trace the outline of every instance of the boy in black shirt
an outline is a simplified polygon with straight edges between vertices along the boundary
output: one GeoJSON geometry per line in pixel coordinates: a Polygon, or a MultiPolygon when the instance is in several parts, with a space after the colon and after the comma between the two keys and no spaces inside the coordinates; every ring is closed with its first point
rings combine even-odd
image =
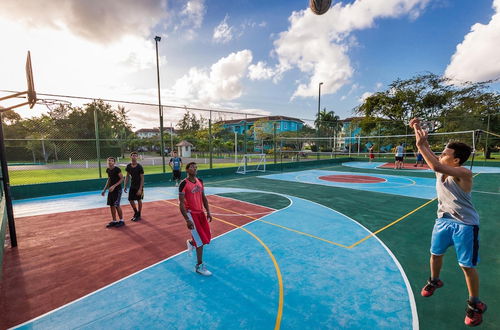
{"type": "Polygon", "coordinates": [[[142,200],[144,195],[143,191],[144,179],[144,171],[142,165],[137,162],[138,154],[137,152],[132,152],[130,155],[131,159],[131,163],[127,164],[126,170],[127,174],[125,179],[124,192],[127,193],[127,185],[130,177],[131,179],[130,189],[129,192],[128,199],[134,211],[134,215],[131,219],[131,221],[136,221],[140,220],[142,207],[142,200]],[[138,208],[136,208],[135,201],[137,199],[138,208]]]}
{"type": "Polygon", "coordinates": [[[111,212],[113,221],[109,222],[106,227],[120,227],[124,225],[123,216],[122,211],[120,207],[120,201],[122,192],[122,188],[121,184],[123,181],[123,176],[121,172],[120,168],[115,166],[115,157],[108,157],[107,162],[108,168],[105,170],[108,175],[108,179],[104,188],[101,194],[103,197],[107,188],[109,188],[107,199],[107,203],[110,207],[111,212]],[[116,211],[118,213],[120,220],[116,222],[116,211]]]}

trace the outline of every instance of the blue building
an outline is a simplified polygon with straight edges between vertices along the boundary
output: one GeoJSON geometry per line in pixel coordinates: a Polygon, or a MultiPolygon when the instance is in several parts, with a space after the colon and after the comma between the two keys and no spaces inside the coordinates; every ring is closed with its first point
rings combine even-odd
{"type": "Polygon", "coordinates": [[[273,125],[276,124],[276,132],[278,133],[290,131],[294,132],[300,130],[304,126],[304,122],[302,120],[295,118],[283,116],[266,116],[268,117],[249,118],[245,119],[229,120],[218,122],[224,125],[223,127],[239,134],[242,134],[246,131],[250,130],[254,125],[258,121],[263,122],[263,128],[266,133],[273,134],[273,125]]]}

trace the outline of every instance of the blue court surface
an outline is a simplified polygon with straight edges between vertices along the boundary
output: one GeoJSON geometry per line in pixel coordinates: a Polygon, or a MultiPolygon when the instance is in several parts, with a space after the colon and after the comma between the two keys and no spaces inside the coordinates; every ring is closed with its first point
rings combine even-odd
{"type": "MultiPolygon", "coordinates": [[[[269,195],[269,200],[278,195],[287,198],[290,202],[288,206],[247,224],[241,229],[236,229],[218,237],[206,248],[205,259],[214,276],[204,278],[193,271],[194,257],[183,252],[160,262],[62,307],[21,325],[20,328],[53,329],[174,329],[269,329],[281,327],[285,329],[314,328],[340,329],[418,329],[418,321],[414,297],[405,273],[394,255],[376,236],[351,247],[371,233],[354,219],[324,206],[298,197],[234,188],[207,188],[207,194],[230,192],[256,192],[269,195]]],[[[39,207],[48,203],[58,203],[61,197],[28,200],[16,203],[16,212],[44,212],[39,207]]],[[[92,193],[72,195],[79,203],[67,205],[93,208],[103,204],[100,194],[92,193]]],[[[175,188],[145,188],[147,198],[176,198],[175,188]]],[[[383,176],[402,191],[418,184],[404,179],[398,181],[389,176],[383,176]]],[[[328,171],[306,171],[294,173],[290,180],[297,177],[305,181],[328,171]]]]}
{"type": "Polygon", "coordinates": [[[360,173],[333,171],[316,170],[305,170],[307,171],[292,172],[260,176],[260,178],[288,181],[322,185],[383,193],[411,197],[426,199],[432,199],[436,197],[435,182],[435,178],[425,178],[417,177],[397,176],[368,173],[360,173]],[[361,179],[365,176],[380,178],[384,182],[372,183],[336,182],[327,181],[320,178],[321,176],[340,175],[359,176],[361,179]]]}
{"type": "MultiPolygon", "coordinates": [[[[366,162],[352,161],[350,162],[345,162],[341,165],[355,168],[368,169],[375,169],[387,171],[393,170],[389,168],[379,168],[388,162],[366,162]]],[[[489,173],[493,174],[496,173],[500,173],[500,167],[478,166],[473,165],[472,170],[473,173],[489,173]]],[[[406,169],[405,167],[404,171],[413,172],[433,172],[429,169],[406,169]]],[[[465,166],[466,168],[470,168],[470,166],[465,166]]]]}

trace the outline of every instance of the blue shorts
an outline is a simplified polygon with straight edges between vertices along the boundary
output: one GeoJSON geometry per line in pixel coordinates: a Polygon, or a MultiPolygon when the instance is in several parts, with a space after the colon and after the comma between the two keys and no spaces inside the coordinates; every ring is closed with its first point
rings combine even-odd
{"type": "Polygon", "coordinates": [[[449,218],[437,218],[433,229],[430,253],[434,255],[444,255],[448,247],[454,245],[456,252],[459,265],[463,267],[473,268],[479,263],[479,226],[475,225],[466,225],[449,218]]]}

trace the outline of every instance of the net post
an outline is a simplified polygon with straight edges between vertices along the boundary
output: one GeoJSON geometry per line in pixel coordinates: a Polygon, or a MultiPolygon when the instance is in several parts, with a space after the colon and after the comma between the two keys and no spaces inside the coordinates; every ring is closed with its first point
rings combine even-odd
{"type": "Polygon", "coordinates": [[[102,177],[101,160],[100,147],[99,131],[98,118],[97,107],[95,107],[94,110],[94,120],[95,128],[96,148],[96,152],[98,168],[99,178],[103,178],[102,177]]]}

